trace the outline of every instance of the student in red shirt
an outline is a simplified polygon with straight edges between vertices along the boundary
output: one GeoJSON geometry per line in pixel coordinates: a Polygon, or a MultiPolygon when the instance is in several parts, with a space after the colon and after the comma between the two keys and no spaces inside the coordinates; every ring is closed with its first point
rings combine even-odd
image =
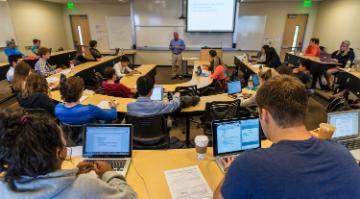
{"type": "Polygon", "coordinates": [[[305,51],[304,55],[306,56],[319,57],[320,57],[320,49],[319,44],[320,40],[317,38],[312,38],[310,41],[309,45],[305,51]]]}
{"type": "Polygon", "coordinates": [[[211,76],[212,79],[216,81],[219,80],[226,80],[227,78],[227,71],[225,66],[221,65],[217,65],[216,67],[215,65],[215,69],[211,76]]]}
{"type": "Polygon", "coordinates": [[[102,87],[106,94],[109,95],[117,97],[120,97],[131,98],[135,96],[135,89],[131,89],[120,83],[115,80],[117,79],[115,70],[111,67],[107,67],[104,71],[104,77],[106,80],[102,82],[102,87]]]}

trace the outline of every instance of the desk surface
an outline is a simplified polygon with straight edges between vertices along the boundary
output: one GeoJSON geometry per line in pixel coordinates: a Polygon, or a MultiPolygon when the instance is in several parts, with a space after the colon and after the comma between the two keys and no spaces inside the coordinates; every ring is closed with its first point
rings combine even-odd
{"type": "Polygon", "coordinates": [[[360,79],[360,71],[348,71],[343,68],[340,68],[338,69],[344,72],[349,73],[356,77],[360,79]]]}
{"type": "Polygon", "coordinates": [[[9,65],[9,63],[4,62],[0,62],[0,67],[5,67],[9,65]]]}
{"type": "Polygon", "coordinates": [[[132,88],[132,89],[136,88],[136,84],[137,80],[139,77],[147,74],[151,71],[157,66],[153,64],[146,64],[141,66],[135,69],[142,73],[141,74],[137,74],[123,77],[121,78],[120,83],[121,83],[128,87],[128,88],[132,88]]]}
{"type": "MultiPolygon", "coordinates": [[[[242,60],[243,56],[235,56],[235,58],[242,62],[247,68],[253,72],[253,73],[258,74],[260,70],[259,67],[258,63],[257,65],[256,63],[255,65],[251,63],[247,60],[243,60],[243,58],[242,60]]],[[[263,69],[268,69],[268,67],[263,67],[263,69]]]]}
{"type": "MultiPolygon", "coordinates": [[[[169,189],[165,178],[164,171],[191,166],[198,165],[205,179],[213,192],[225,175],[221,172],[213,158],[212,153],[212,148],[208,147],[207,154],[205,160],[196,160],[196,152],[194,148],[190,149],[163,150],[133,151],[133,157],[126,179],[129,185],[131,185],[138,194],[138,198],[145,199],[151,198],[162,199],[171,198],[169,189]],[[144,183],[140,177],[144,178],[144,179],[149,191],[150,197],[148,195],[144,183]]],[[[65,161],[62,168],[65,169],[72,169],[81,161],[81,157],[74,157],[71,162],[69,161],[65,161]]],[[[271,141],[262,141],[262,147],[266,148],[271,145],[271,141]]]]}
{"type": "Polygon", "coordinates": [[[203,76],[199,76],[195,74],[196,70],[197,67],[200,66],[205,65],[209,65],[209,62],[207,61],[194,61],[194,68],[191,80],[190,81],[176,84],[165,84],[163,85],[166,92],[174,92],[177,87],[186,87],[196,85],[198,89],[201,89],[207,87],[212,84],[213,80],[211,78],[211,73],[208,71],[204,69],[203,68],[203,72],[208,74],[209,76],[205,77],[203,76]]]}
{"type": "Polygon", "coordinates": [[[64,54],[76,52],[76,50],[65,50],[61,51],[53,52],[52,51],[51,56],[56,56],[64,54]]]}
{"type": "Polygon", "coordinates": [[[297,54],[289,52],[286,53],[288,54],[299,57],[300,58],[315,62],[320,64],[329,65],[337,65],[340,63],[336,62],[326,62],[320,61],[320,58],[319,57],[307,56],[301,54],[297,54]]]}

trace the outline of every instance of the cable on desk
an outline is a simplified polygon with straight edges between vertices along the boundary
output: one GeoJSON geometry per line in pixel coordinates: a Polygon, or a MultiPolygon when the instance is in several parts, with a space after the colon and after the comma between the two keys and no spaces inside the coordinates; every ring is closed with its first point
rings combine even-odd
{"type": "Polygon", "coordinates": [[[145,180],[143,176],[139,173],[135,165],[135,163],[133,159],[132,161],[133,166],[135,170],[135,171],[142,181],[145,187],[147,193],[148,199],[151,199],[150,193],[145,180]]]}

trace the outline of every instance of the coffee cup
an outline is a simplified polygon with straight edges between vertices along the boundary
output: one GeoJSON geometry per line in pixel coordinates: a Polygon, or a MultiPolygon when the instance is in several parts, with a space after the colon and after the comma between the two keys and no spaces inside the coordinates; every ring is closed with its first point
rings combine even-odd
{"type": "Polygon", "coordinates": [[[195,145],[197,154],[197,158],[198,160],[202,160],[205,159],[206,154],[207,150],[207,148],[209,140],[207,136],[203,135],[199,135],[195,137],[195,145]]]}
{"type": "Polygon", "coordinates": [[[332,138],[334,131],[335,133],[336,127],[330,124],[326,123],[321,123],[320,125],[318,137],[319,137],[319,139],[325,140],[329,140],[332,138]]]}

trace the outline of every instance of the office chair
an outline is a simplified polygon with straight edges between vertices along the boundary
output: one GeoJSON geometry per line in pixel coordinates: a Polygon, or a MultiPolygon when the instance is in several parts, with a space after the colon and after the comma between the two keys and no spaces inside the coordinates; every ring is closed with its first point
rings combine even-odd
{"type": "Polygon", "coordinates": [[[60,123],[60,125],[62,129],[67,143],[66,146],[72,147],[73,146],[81,146],[83,143],[83,137],[84,125],[73,125],[64,123],[60,123]]]}
{"type": "Polygon", "coordinates": [[[133,143],[134,149],[143,150],[164,149],[168,149],[170,146],[170,137],[169,133],[170,129],[167,126],[166,118],[162,115],[150,116],[146,116],[142,117],[126,115],[125,119],[127,124],[132,124],[134,127],[133,143]]]}
{"type": "Polygon", "coordinates": [[[212,134],[211,123],[216,120],[230,119],[239,117],[240,105],[240,101],[238,98],[237,100],[231,101],[216,101],[208,103],[206,103],[206,108],[204,113],[201,117],[202,125],[201,125],[204,131],[204,134],[208,136],[210,141],[212,140],[212,134]]]}

